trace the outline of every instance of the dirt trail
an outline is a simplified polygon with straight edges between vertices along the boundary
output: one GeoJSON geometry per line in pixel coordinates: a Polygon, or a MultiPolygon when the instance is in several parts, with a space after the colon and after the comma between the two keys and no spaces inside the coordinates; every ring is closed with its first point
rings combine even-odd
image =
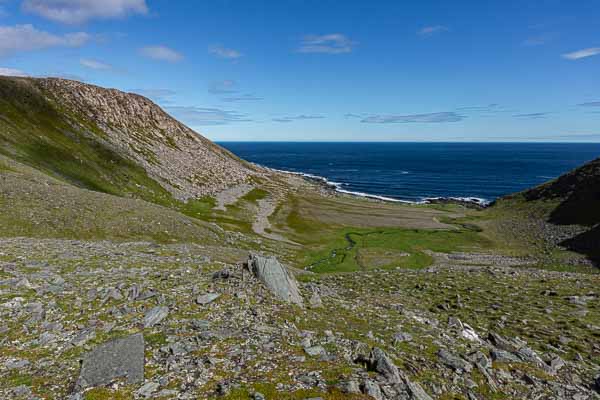
{"type": "Polygon", "coordinates": [[[266,198],[258,201],[258,209],[252,227],[253,231],[259,235],[274,240],[288,243],[294,245],[300,245],[278,234],[266,231],[272,228],[268,218],[275,210],[277,205],[277,202],[270,198],[266,198]]]}
{"type": "Polygon", "coordinates": [[[216,196],[217,205],[214,208],[215,210],[226,211],[226,206],[233,204],[239,200],[242,197],[251,191],[255,187],[248,184],[241,184],[236,186],[232,187],[218,193],[216,196]]]}

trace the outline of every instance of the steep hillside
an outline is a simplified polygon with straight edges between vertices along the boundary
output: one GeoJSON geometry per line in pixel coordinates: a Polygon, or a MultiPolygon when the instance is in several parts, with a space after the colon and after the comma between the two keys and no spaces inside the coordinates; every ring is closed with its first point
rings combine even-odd
{"type": "Polygon", "coordinates": [[[570,225],[574,224],[592,226],[600,222],[600,157],[554,180],[524,192],[523,195],[527,201],[546,200],[559,200],[559,204],[551,213],[549,217],[550,222],[561,225],[570,225]]]}
{"type": "Polygon", "coordinates": [[[511,234],[524,241],[536,241],[544,246],[546,253],[551,254],[556,245],[585,255],[596,264],[600,264],[600,157],[553,180],[523,192],[508,196],[498,200],[493,208],[497,210],[505,210],[510,212],[502,215],[505,226],[511,226],[511,234]],[[506,217],[510,213],[512,217],[506,217]]]}
{"type": "Polygon", "coordinates": [[[229,186],[247,181],[259,171],[172,118],[151,101],[141,96],[73,81],[53,78],[44,79],[0,77],[0,153],[44,171],[81,187],[117,195],[138,197],[161,204],[168,204],[174,200],[185,200],[213,194],[229,186]]]}

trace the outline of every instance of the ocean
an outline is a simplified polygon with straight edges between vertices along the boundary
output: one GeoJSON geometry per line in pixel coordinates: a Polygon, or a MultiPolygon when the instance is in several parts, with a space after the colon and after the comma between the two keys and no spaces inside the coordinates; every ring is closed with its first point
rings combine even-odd
{"type": "Polygon", "coordinates": [[[223,142],[218,143],[242,158],[254,163],[271,168],[320,178],[342,192],[399,201],[419,202],[433,198],[468,198],[485,203],[507,194],[524,190],[554,178],[584,163],[600,156],[600,144],[580,143],[411,143],[397,142],[393,143],[289,142],[223,142]]]}

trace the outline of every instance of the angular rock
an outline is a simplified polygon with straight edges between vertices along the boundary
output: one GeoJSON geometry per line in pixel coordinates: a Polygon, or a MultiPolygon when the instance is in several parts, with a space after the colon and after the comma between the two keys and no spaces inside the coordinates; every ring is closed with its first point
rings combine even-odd
{"type": "Polygon", "coordinates": [[[76,384],[76,388],[80,390],[90,387],[107,384],[113,380],[119,378],[125,378],[128,384],[134,384],[142,382],[144,378],[144,339],[142,334],[138,333],[104,343],[85,355],[82,365],[79,377],[76,384]]]}
{"type": "Polygon", "coordinates": [[[144,320],[144,328],[149,328],[161,322],[165,318],[166,318],[169,312],[169,308],[165,306],[157,306],[148,311],[145,315],[144,320]]]}
{"type": "Polygon", "coordinates": [[[313,308],[317,308],[322,306],[322,302],[321,298],[318,293],[314,292],[310,298],[309,301],[310,306],[313,308]]]}
{"type": "Polygon", "coordinates": [[[160,386],[160,384],[156,382],[148,382],[140,387],[136,392],[137,395],[146,398],[150,397],[157,391],[160,386]]]}
{"type": "Polygon", "coordinates": [[[196,302],[197,304],[202,305],[206,305],[211,303],[220,297],[220,294],[216,293],[206,293],[208,294],[201,295],[197,297],[196,302]]]}
{"type": "Polygon", "coordinates": [[[518,351],[519,346],[497,334],[491,331],[488,336],[488,340],[496,347],[502,350],[504,350],[512,353],[518,351]]]}
{"type": "Polygon", "coordinates": [[[349,394],[360,394],[361,392],[358,382],[354,380],[351,380],[340,383],[339,388],[341,392],[349,394]]]}
{"type": "Polygon", "coordinates": [[[514,362],[521,362],[521,359],[519,358],[515,355],[507,351],[498,349],[495,349],[490,352],[491,357],[495,361],[507,363],[514,362]]]}
{"type": "Polygon", "coordinates": [[[369,358],[369,362],[370,368],[378,373],[390,383],[399,383],[401,382],[399,370],[395,365],[390,359],[384,351],[378,348],[372,348],[369,358]]]}
{"type": "Polygon", "coordinates": [[[95,329],[93,328],[87,328],[89,329],[85,329],[80,332],[72,339],[71,344],[74,346],[81,346],[88,342],[90,340],[94,339],[96,336],[95,329]]]}
{"type": "Polygon", "coordinates": [[[251,254],[248,263],[248,267],[261,282],[274,294],[282,300],[303,306],[303,299],[300,293],[296,279],[275,257],[265,257],[255,254],[251,254]]]}
{"type": "Polygon", "coordinates": [[[400,332],[394,335],[394,344],[397,344],[403,342],[409,342],[413,340],[413,338],[411,334],[403,332],[400,332]]]}
{"type": "Polygon", "coordinates": [[[308,355],[313,356],[317,356],[326,354],[326,350],[321,346],[311,346],[309,347],[305,347],[304,350],[308,355]]]}
{"type": "Polygon", "coordinates": [[[457,372],[470,372],[472,369],[472,365],[468,362],[444,349],[440,349],[437,354],[440,359],[442,363],[451,368],[457,372]]]}
{"type": "Polygon", "coordinates": [[[407,379],[404,379],[404,382],[411,400],[433,400],[424,390],[419,384],[411,381],[407,379]]]}
{"type": "Polygon", "coordinates": [[[367,379],[364,383],[362,387],[362,389],[363,393],[371,397],[376,400],[383,400],[383,396],[380,388],[377,384],[377,383],[370,379],[367,379]]]}

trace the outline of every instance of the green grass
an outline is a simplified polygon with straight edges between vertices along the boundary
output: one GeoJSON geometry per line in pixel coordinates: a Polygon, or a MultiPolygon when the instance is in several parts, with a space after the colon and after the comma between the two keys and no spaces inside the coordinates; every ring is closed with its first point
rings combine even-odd
{"type": "Polygon", "coordinates": [[[266,198],[269,194],[270,193],[260,188],[255,188],[249,192],[240,199],[248,202],[255,203],[256,203],[260,200],[266,198]]]}
{"type": "Polygon", "coordinates": [[[476,232],[464,229],[451,231],[433,230],[418,230],[385,228],[376,230],[366,229],[343,229],[337,232],[333,240],[320,248],[302,252],[298,257],[298,263],[304,267],[312,265],[312,271],[320,273],[329,272],[348,272],[376,267],[381,268],[392,268],[396,267],[418,269],[430,266],[434,259],[423,251],[428,250],[448,253],[456,251],[483,250],[492,248],[493,244],[476,232]],[[362,256],[361,252],[367,253],[368,256],[362,256]],[[383,258],[383,263],[377,261],[383,258]]]}
{"type": "Polygon", "coordinates": [[[149,177],[144,169],[132,161],[121,156],[98,139],[106,136],[102,130],[89,120],[62,109],[59,105],[48,99],[28,81],[2,77],[0,81],[0,146],[0,152],[7,156],[39,169],[56,177],[81,187],[110,194],[127,197],[138,197],[158,204],[170,206],[174,201],[171,195],[155,181],[149,177]]]}
{"type": "Polygon", "coordinates": [[[196,218],[204,219],[208,219],[212,214],[212,210],[215,206],[216,202],[214,198],[209,196],[204,197],[199,199],[193,199],[189,200],[185,203],[180,203],[176,206],[180,212],[188,216],[196,218]]]}

